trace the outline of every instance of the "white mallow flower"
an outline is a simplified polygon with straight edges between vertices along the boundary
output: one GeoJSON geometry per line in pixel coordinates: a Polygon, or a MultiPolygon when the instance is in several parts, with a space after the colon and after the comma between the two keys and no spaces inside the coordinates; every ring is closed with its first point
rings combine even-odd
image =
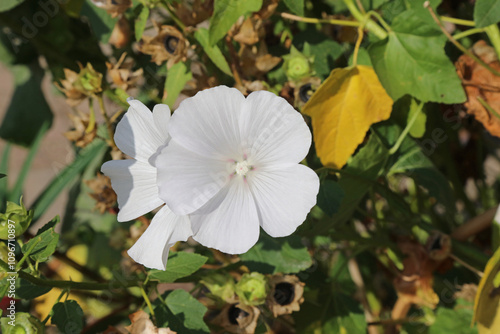
{"type": "Polygon", "coordinates": [[[138,100],[129,100],[130,108],[116,128],[115,141],[119,149],[134,159],[106,162],[102,167],[102,172],[111,178],[112,186],[117,194],[119,208],[118,221],[130,221],[166,203],[156,214],[146,231],[128,252],[134,260],[150,268],[165,269],[169,249],[176,241],[185,241],[190,236],[201,244],[227,253],[236,254],[245,252],[257,242],[260,226],[273,237],[289,236],[305,219],[307,214],[315,204],[320,180],[311,169],[298,163],[306,156],[311,144],[311,134],[301,115],[283,99],[269,92],[263,91],[251,93],[246,99],[237,89],[221,86],[200,92],[193,97],[184,100],[171,118],[168,105],[156,105],[152,112],[138,100]]]}
{"type": "Polygon", "coordinates": [[[304,221],[309,211],[316,204],[316,196],[319,190],[319,178],[313,170],[298,163],[306,156],[311,144],[311,133],[301,115],[284,99],[266,91],[253,92],[246,99],[237,89],[221,86],[199,92],[193,97],[183,101],[173,115],[167,128],[172,140],[161,151],[156,158],[157,178],[160,198],[178,215],[189,215],[194,239],[205,246],[214,248],[226,253],[239,254],[248,251],[258,240],[260,227],[273,237],[289,236],[304,221]]]}
{"type": "MultiPolygon", "coordinates": [[[[168,144],[170,139],[167,129],[171,114],[168,105],[156,105],[152,112],[142,103],[133,99],[128,99],[130,107],[116,128],[114,139],[119,149],[134,159],[108,161],[102,165],[101,171],[111,179],[112,186],[116,193],[119,208],[118,221],[124,222],[137,218],[161,206],[165,203],[158,197],[157,170],[154,163],[158,151],[168,144]]],[[[136,261],[147,267],[164,270],[166,266],[169,248],[178,241],[185,241],[193,234],[188,216],[179,216],[173,213],[167,206],[163,206],[155,215],[147,229],[127,253],[136,261]]]]}

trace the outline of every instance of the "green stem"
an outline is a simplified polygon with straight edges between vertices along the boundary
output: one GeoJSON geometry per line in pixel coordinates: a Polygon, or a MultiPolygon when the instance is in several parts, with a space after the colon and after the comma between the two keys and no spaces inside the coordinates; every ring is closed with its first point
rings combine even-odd
{"type": "Polygon", "coordinates": [[[16,266],[15,271],[18,272],[24,262],[28,257],[36,246],[41,240],[41,237],[39,237],[37,241],[36,239],[33,243],[28,249],[16,266]]]}
{"type": "Polygon", "coordinates": [[[485,100],[479,96],[477,96],[477,99],[483,107],[487,109],[489,113],[496,117],[496,118],[500,120],[500,116],[485,100]]]}
{"type": "Polygon", "coordinates": [[[352,0],[343,0],[353,17],[357,19],[361,23],[365,22],[365,28],[382,40],[387,37],[387,32],[374,21],[367,16],[362,14],[358,9],[352,0]]]}
{"type": "Polygon", "coordinates": [[[154,310],[150,301],[145,291],[143,286],[140,286],[140,288],[141,294],[145,301],[147,305],[153,319],[155,319],[155,315],[154,310]]]}
{"type": "Polygon", "coordinates": [[[114,134],[112,126],[112,124],[108,115],[107,114],[105,109],[103,100],[102,95],[98,95],[97,97],[102,115],[105,120],[109,138],[108,142],[111,147],[117,149],[116,145],[114,141],[114,134]]]}
{"type": "Polygon", "coordinates": [[[423,107],[424,102],[420,102],[417,108],[419,108],[417,110],[411,118],[404,129],[394,145],[389,151],[388,153],[391,155],[397,152],[410,130],[414,124],[421,112],[423,107]]]}
{"type": "Polygon", "coordinates": [[[389,32],[391,31],[391,29],[389,25],[382,17],[380,14],[374,11],[370,11],[369,13],[368,11],[368,15],[373,16],[376,18],[383,27],[383,28],[389,32]]]}
{"type": "Polygon", "coordinates": [[[473,28],[453,35],[453,38],[457,40],[463,38],[477,33],[481,33],[485,32],[485,29],[483,28],[473,28]]]}
{"type": "Polygon", "coordinates": [[[498,24],[494,24],[489,26],[484,28],[484,29],[494,48],[496,52],[498,58],[500,58],[500,31],[497,25],[498,24]]]}
{"type": "Polygon", "coordinates": [[[287,13],[281,13],[281,16],[286,19],[308,23],[317,24],[323,23],[335,25],[357,27],[361,25],[359,22],[345,20],[327,19],[322,19],[312,18],[302,17],[287,13]]]}
{"type": "MultiPolygon", "coordinates": [[[[119,288],[138,287],[140,282],[135,280],[134,281],[116,282],[97,283],[93,282],[79,282],[60,280],[54,280],[44,279],[38,278],[34,276],[23,271],[18,271],[17,273],[19,277],[28,281],[36,285],[54,288],[68,289],[81,290],[111,290],[119,288]]],[[[0,267],[6,271],[10,272],[9,265],[0,259],[0,267]]]]}
{"type": "Polygon", "coordinates": [[[461,19],[450,17],[444,16],[440,16],[440,19],[445,22],[448,22],[460,25],[466,26],[475,27],[475,22],[473,21],[461,19]]]}

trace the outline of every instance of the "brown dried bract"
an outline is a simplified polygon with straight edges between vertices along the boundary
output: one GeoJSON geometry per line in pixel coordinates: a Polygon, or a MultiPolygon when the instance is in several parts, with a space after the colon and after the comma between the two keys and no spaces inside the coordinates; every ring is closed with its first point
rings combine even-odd
{"type": "Polygon", "coordinates": [[[436,268],[439,262],[432,259],[425,247],[416,241],[407,239],[403,239],[398,242],[399,249],[406,257],[403,261],[404,270],[395,278],[394,283],[398,296],[398,299],[392,311],[392,319],[400,319],[405,317],[413,304],[435,308],[439,301],[439,298],[433,289],[433,272],[436,268]]]}
{"type": "Polygon", "coordinates": [[[158,34],[154,37],[144,36],[143,37],[139,44],[139,51],[152,56],[152,61],[159,65],[160,65],[167,60],[167,68],[169,68],[178,62],[185,59],[188,47],[188,43],[181,32],[172,26],[166,25],[158,26],[156,22],[152,21],[158,34]]]}
{"type": "Polygon", "coordinates": [[[222,327],[231,333],[246,334],[250,334],[254,333],[257,326],[257,322],[260,315],[260,311],[257,307],[245,305],[240,303],[236,304],[226,304],[222,309],[217,317],[213,321],[214,324],[222,327]]]}
{"type": "MultiPolygon", "coordinates": [[[[468,99],[464,104],[467,112],[475,117],[494,136],[500,137],[500,77],[495,75],[485,68],[477,63],[467,55],[462,55],[455,64],[459,76],[465,89],[468,99]]],[[[474,54],[496,71],[500,71],[500,63],[494,49],[483,41],[479,41],[473,45],[471,50],[474,54]]]]}
{"type": "Polygon", "coordinates": [[[281,61],[281,57],[275,57],[268,53],[267,47],[264,41],[262,41],[257,45],[252,46],[242,45],[240,52],[240,66],[244,75],[247,76],[258,76],[264,74],[268,72],[276,66],[281,61]]]}
{"type": "Polygon", "coordinates": [[[93,129],[88,130],[89,120],[89,116],[83,112],[77,111],[78,115],[70,113],[68,115],[74,126],[74,130],[68,131],[64,133],[65,137],[69,140],[75,143],[75,145],[82,148],[86,146],[93,141],[96,136],[97,129],[94,125],[93,129]]]}
{"type": "Polygon", "coordinates": [[[244,44],[248,45],[252,45],[256,43],[265,36],[265,31],[262,20],[260,18],[252,16],[243,21],[241,25],[235,28],[236,30],[233,39],[238,42],[244,44]]]}
{"type": "Polygon", "coordinates": [[[275,317],[286,314],[291,314],[292,312],[300,310],[300,304],[304,301],[303,294],[305,284],[299,280],[297,276],[293,275],[286,275],[279,274],[272,276],[270,280],[271,290],[266,300],[266,305],[275,317]]]}
{"type": "Polygon", "coordinates": [[[172,5],[177,16],[186,26],[195,26],[209,18],[213,14],[213,10],[214,0],[186,0],[188,1],[177,2],[173,2],[172,5]]]}
{"type": "Polygon", "coordinates": [[[110,179],[102,174],[98,173],[96,178],[89,180],[85,181],[86,185],[94,192],[89,194],[92,198],[96,200],[96,209],[103,213],[109,209],[113,208],[116,202],[117,198],[116,194],[111,187],[111,183],[110,179]]]}
{"type": "Polygon", "coordinates": [[[132,1],[130,0],[92,0],[92,3],[98,7],[103,9],[107,11],[113,18],[118,16],[119,15],[124,13],[127,9],[132,7],[132,1]]]}
{"type": "Polygon", "coordinates": [[[178,333],[173,331],[168,328],[157,328],[150,319],[148,314],[141,310],[136,312],[129,315],[129,318],[132,322],[130,326],[124,327],[132,334],[176,334],[178,333]]]}
{"type": "Polygon", "coordinates": [[[117,48],[123,48],[129,43],[131,34],[130,24],[126,18],[122,16],[115,24],[114,28],[111,35],[109,39],[110,44],[117,48]]]}
{"type": "Polygon", "coordinates": [[[106,63],[109,73],[114,84],[121,89],[126,90],[134,87],[137,82],[143,75],[143,70],[139,69],[133,72],[132,71],[133,64],[133,60],[129,59],[126,60],[127,53],[123,53],[120,58],[116,64],[106,63]]]}

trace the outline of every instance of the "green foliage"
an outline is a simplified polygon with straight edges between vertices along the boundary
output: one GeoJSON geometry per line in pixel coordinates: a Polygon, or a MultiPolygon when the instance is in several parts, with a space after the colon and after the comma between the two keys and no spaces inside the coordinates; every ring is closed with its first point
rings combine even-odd
{"type": "Polygon", "coordinates": [[[136,8],[140,9],[139,15],[137,17],[135,21],[135,40],[140,41],[144,32],[150,13],[150,11],[149,7],[142,5],[140,5],[136,8]]]}
{"type": "Polygon", "coordinates": [[[486,27],[492,24],[498,23],[500,20],[500,1],[496,0],[477,0],[474,9],[474,19],[476,26],[480,28],[482,27],[486,27]]]}
{"type": "Polygon", "coordinates": [[[165,89],[166,97],[163,102],[168,105],[171,109],[180,93],[186,83],[192,78],[192,74],[189,70],[185,63],[179,62],[171,67],[167,72],[167,77],[165,83],[165,89]]]}
{"type": "Polygon", "coordinates": [[[150,278],[153,280],[157,280],[161,282],[173,282],[181,278],[189,276],[195,272],[203,266],[207,260],[207,257],[196,254],[183,252],[172,253],[169,257],[167,267],[165,271],[155,270],[151,270],[149,273],[150,278]]]}
{"type": "Polygon", "coordinates": [[[242,254],[241,258],[248,267],[253,270],[257,270],[263,273],[275,273],[279,272],[288,273],[297,273],[308,268],[312,265],[312,259],[306,248],[301,242],[300,238],[293,236],[285,238],[270,238],[267,234],[261,233],[260,241],[251,249],[246,253],[242,254]]]}
{"type": "Polygon", "coordinates": [[[220,49],[217,45],[211,45],[209,41],[209,30],[201,28],[195,32],[194,36],[200,44],[202,46],[203,50],[214,64],[223,72],[227,75],[232,76],[231,70],[223,54],[220,49]]]}
{"type": "Polygon", "coordinates": [[[59,239],[59,234],[55,232],[54,226],[60,221],[59,217],[56,217],[39,230],[36,235],[25,244],[22,248],[23,253],[28,253],[31,259],[35,260],[33,261],[43,262],[47,261],[54,252],[57,246],[59,239]]]}
{"type": "Polygon", "coordinates": [[[175,290],[165,294],[163,297],[165,301],[165,304],[157,301],[154,308],[157,321],[159,327],[167,327],[179,333],[194,334],[208,333],[210,332],[208,327],[203,320],[203,316],[208,309],[184,290],[175,290]]]}
{"type": "Polygon", "coordinates": [[[304,15],[304,0],[284,0],[285,5],[289,8],[291,12],[297,15],[302,16],[304,15]]]}
{"type": "Polygon", "coordinates": [[[250,12],[258,11],[262,5],[262,0],[214,0],[214,13],[210,20],[209,37],[210,44],[213,45],[223,37],[240,16],[244,15],[250,12]]]}
{"type": "Polygon", "coordinates": [[[84,316],[83,312],[81,308],[75,300],[68,300],[64,302],[59,302],[54,305],[52,310],[53,314],[51,318],[51,322],[56,325],[59,330],[63,333],[75,333],[79,332],[83,329],[84,323],[84,316]]]}
{"type": "Polygon", "coordinates": [[[11,100],[5,117],[0,127],[0,137],[4,139],[20,145],[27,146],[32,145],[41,129],[47,125],[52,123],[53,116],[49,106],[40,87],[45,72],[36,64],[30,65],[16,65],[11,67],[11,71],[14,77],[15,83],[15,89],[14,94],[11,100]]]}
{"type": "Polygon", "coordinates": [[[369,48],[370,56],[375,70],[381,82],[394,101],[407,94],[411,95],[424,102],[459,103],[466,101],[465,94],[453,65],[444,52],[446,38],[436,27],[426,23],[411,11],[406,11],[395,18],[387,39],[373,44],[369,48]]]}

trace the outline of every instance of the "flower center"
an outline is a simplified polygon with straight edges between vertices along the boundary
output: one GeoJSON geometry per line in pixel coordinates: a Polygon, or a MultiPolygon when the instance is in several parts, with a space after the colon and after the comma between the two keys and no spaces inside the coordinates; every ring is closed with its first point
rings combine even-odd
{"type": "Polygon", "coordinates": [[[237,162],[236,165],[235,170],[236,174],[243,176],[245,176],[250,169],[250,168],[247,161],[245,160],[241,162],[237,162]]]}

